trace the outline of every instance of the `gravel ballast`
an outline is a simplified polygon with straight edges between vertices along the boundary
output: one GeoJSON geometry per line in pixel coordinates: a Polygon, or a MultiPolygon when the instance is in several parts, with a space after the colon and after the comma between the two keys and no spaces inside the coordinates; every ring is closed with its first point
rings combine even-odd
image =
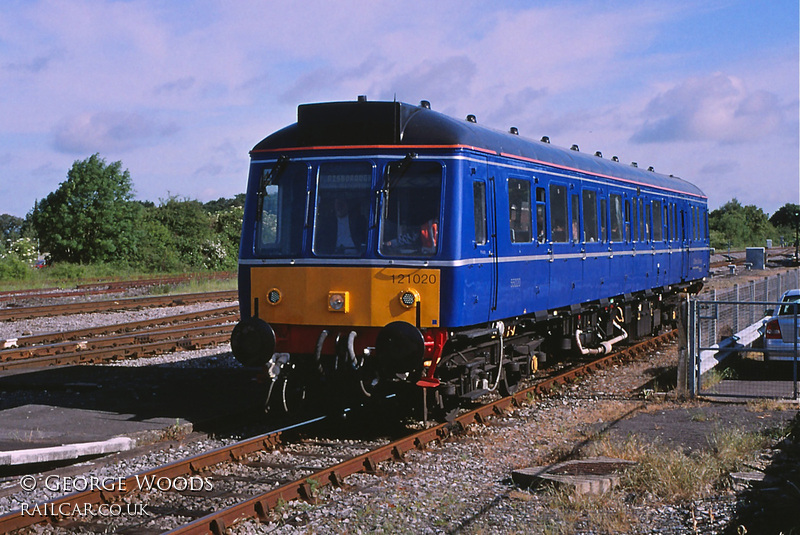
{"type": "MultiPolygon", "coordinates": [[[[678,352],[670,346],[634,363],[603,370],[549,397],[492,420],[488,426],[472,426],[462,435],[420,451],[409,452],[403,462],[382,463],[379,475],[359,474],[347,478],[345,488],[319,488],[317,503],[291,502],[283,505],[270,523],[242,522],[232,528],[232,533],[528,533],[643,533],[682,534],[735,532],[737,513],[742,504],[742,495],[728,489],[709,491],[689,500],[670,502],[623,487],[601,498],[576,498],[549,491],[522,489],[511,483],[511,472],[517,468],[551,463],[577,456],[590,444],[605,437],[621,440],[634,435],[661,448],[665,444],[691,455],[710,446],[702,438],[730,424],[755,432],[787,423],[797,411],[740,404],[725,406],[725,411],[707,409],[713,405],[666,401],[638,390],[658,373],[675,365],[678,352]],[[687,416],[693,424],[706,424],[706,432],[683,433],[687,416]],[[680,423],[668,429],[666,423],[652,423],[654,416],[680,423]],[[637,414],[649,415],[645,423],[635,423],[637,414]]],[[[80,328],[217,307],[219,303],[203,305],[39,319],[0,324],[0,339],[36,333],[80,328]]],[[[103,477],[127,476],[153,466],[221,445],[225,441],[209,440],[187,445],[178,444],[102,467],[88,467],[90,473],[103,477]]],[[[152,358],[118,362],[108,366],[146,367],[151,366],[228,368],[238,366],[227,346],[199,351],[186,351],[152,358]]],[[[16,492],[0,497],[0,513],[47,497],[46,493],[16,492]]],[[[762,452],[750,463],[764,465],[770,461],[770,452],[762,452]]]]}

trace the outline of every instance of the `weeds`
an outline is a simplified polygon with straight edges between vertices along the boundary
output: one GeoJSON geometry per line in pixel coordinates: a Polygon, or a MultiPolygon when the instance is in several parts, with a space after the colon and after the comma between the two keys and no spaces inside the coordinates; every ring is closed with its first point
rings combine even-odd
{"type": "Polygon", "coordinates": [[[160,438],[161,441],[174,440],[181,440],[186,437],[190,430],[192,426],[181,424],[179,419],[176,419],[175,423],[162,431],[160,438]]]}
{"type": "Polygon", "coordinates": [[[544,493],[548,509],[555,514],[555,518],[549,518],[544,527],[544,533],[557,535],[574,533],[590,527],[593,533],[610,534],[630,532],[631,526],[635,521],[631,516],[623,494],[619,492],[612,492],[601,494],[585,494],[575,493],[572,488],[562,487],[551,487],[544,493]]]}
{"type": "Polygon", "coordinates": [[[724,380],[735,379],[737,378],[736,373],[732,368],[727,368],[720,370],[715,369],[717,368],[713,368],[701,376],[701,384],[704,389],[710,388],[718,384],[724,380]]]}
{"type": "Polygon", "coordinates": [[[605,440],[592,444],[590,455],[602,455],[636,461],[636,465],[625,472],[621,482],[624,487],[643,497],[650,494],[667,501],[682,502],[707,496],[714,488],[726,488],[729,484],[728,474],[741,468],[746,461],[771,442],[770,434],[748,433],[735,428],[715,431],[709,438],[710,450],[694,452],[690,455],[667,447],[659,443],[646,444],[632,436],[622,443],[605,440]]]}
{"type": "Polygon", "coordinates": [[[791,411],[797,410],[797,406],[798,405],[775,399],[767,398],[761,398],[747,402],[747,408],[752,412],[780,411],[793,410],[791,411]]]}

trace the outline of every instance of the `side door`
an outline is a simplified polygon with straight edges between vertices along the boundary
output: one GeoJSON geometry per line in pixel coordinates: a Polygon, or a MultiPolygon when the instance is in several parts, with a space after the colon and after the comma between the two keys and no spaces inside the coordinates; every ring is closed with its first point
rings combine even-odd
{"type": "Polygon", "coordinates": [[[498,273],[497,236],[497,219],[495,207],[496,199],[496,182],[495,177],[489,176],[487,159],[470,167],[472,182],[473,211],[474,231],[472,243],[474,250],[475,263],[471,266],[474,273],[468,275],[468,279],[473,279],[469,284],[475,286],[472,298],[479,311],[480,321],[487,321],[493,316],[493,312],[497,309],[498,273]]]}
{"type": "Polygon", "coordinates": [[[689,254],[690,244],[687,229],[689,223],[688,218],[688,213],[685,208],[681,208],[680,213],[680,227],[679,231],[680,235],[681,276],[681,280],[686,280],[689,274],[690,262],[689,254]]]}

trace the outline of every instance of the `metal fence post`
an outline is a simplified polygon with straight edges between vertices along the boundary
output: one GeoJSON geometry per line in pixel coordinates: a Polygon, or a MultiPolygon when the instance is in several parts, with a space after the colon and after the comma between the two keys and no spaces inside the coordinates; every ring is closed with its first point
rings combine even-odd
{"type": "Polygon", "coordinates": [[[679,399],[686,399],[688,381],[688,371],[691,367],[691,353],[688,347],[687,335],[689,327],[688,314],[688,294],[680,294],[680,304],[678,312],[678,353],[676,393],[679,399]]]}
{"type": "Polygon", "coordinates": [[[688,320],[686,325],[687,329],[687,340],[690,370],[688,374],[690,396],[695,397],[697,394],[697,378],[699,369],[699,365],[697,361],[696,340],[696,327],[697,323],[696,312],[696,303],[694,299],[689,299],[688,304],[688,320]]]}
{"type": "Polygon", "coordinates": [[[719,315],[719,304],[716,304],[717,300],[717,290],[713,288],[712,293],[712,299],[715,303],[713,307],[713,312],[708,331],[709,331],[707,341],[704,342],[702,338],[700,338],[700,343],[706,345],[712,345],[717,342],[717,327],[719,315]]]}
{"type": "Polygon", "coordinates": [[[793,332],[794,348],[793,371],[793,399],[798,401],[798,311],[798,305],[795,301],[793,305],[794,319],[793,332]]]}

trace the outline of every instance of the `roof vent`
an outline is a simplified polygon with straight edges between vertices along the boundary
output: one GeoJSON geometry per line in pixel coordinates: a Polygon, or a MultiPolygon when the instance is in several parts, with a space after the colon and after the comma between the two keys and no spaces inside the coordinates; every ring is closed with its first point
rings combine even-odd
{"type": "Polygon", "coordinates": [[[636,162],[631,162],[631,167],[638,168],[638,163],[636,162]]]}
{"type": "Polygon", "coordinates": [[[473,123],[477,123],[477,120],[475,115],[471,114],[468,114],[466,118],[467,121],[473,123]]]}
{"type": "Polygon", "coordinates": [[[617,162],[619,162],[619,158],[616,156],[612,156],[612,161],[617,162]]]}
{"type": "Polygon", "coordinates": [[[541,142],[550,144],[550,138],[548,136],[544,136],[541,138],[541,142]]]}
{"type": "Polygon", "coordinates": [[[367,102],[367,96],[365,95],[359,95],[357,100],[359,101],[357,102],[367,102]]]}
{"type": "Polygon", "coordinates": [[[648,169],[648,171],[653,172],[655,171],[653,166],[649,166],[648,169]]]}
{"type": "Polygon", "coordinates": [[[519,135],[519,131],[517,127],[513,126],[511,127],[510,128],[509,133],[510,133],[514,135],[519,135]]]}
{"type": "Polygon", "coordinates": [[[573,144],[571,147],[571,150],[575,151],[579,151],[579,146],[577,144],[573,144]]]}
{"type": "Polygon", "coordinates": [[[420,108],[421,107],[425,109],[431,109],[431,105],[429,101],[427,100],[421,100],[420,104],[420,108]]]}
{"type": "Polygon", "coordinates": [[[597,157],[602,158],[603,158],[602,152],[600,151],[596,151],[594,155],[597,157]]]}

